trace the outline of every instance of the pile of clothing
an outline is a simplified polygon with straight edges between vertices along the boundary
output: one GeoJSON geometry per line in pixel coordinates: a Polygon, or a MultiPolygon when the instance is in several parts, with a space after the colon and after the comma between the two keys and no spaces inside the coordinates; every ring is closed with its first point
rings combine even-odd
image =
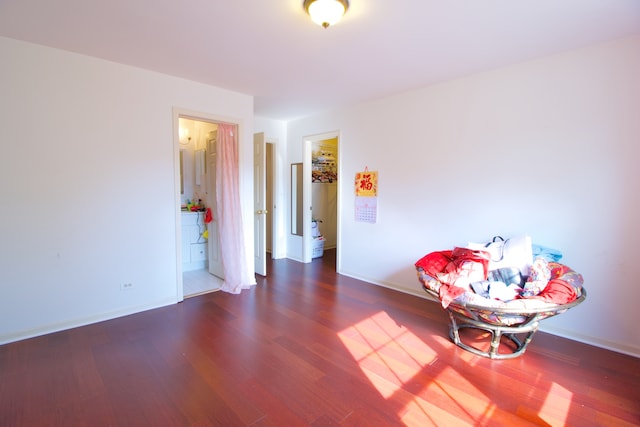
{"type": "Polygon", "coordinates": [[[486,243],[470,243],[465,247],[456,247],[452,249],[429,253],[415,263],[419,279],[425,288],[437,293],[444,309],[454,302],[490,307],[539,308],[549,304],[565,304],[573,301],[581,296],[583,281],[583,277],[572,269],[558,262],[563,254],[557,250],[532,244],[530,236],[518,236],[507,240],[497,237],[486,243]]]}

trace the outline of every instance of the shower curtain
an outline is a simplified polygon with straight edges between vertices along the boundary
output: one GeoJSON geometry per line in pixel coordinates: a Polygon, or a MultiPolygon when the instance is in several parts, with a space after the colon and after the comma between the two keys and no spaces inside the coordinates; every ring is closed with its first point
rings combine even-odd
{"type": "Polygon", "coordinates": [[[216,188],[217,210],[221,256],[224,269],[224,279],[221,290],[231,293],[237,294],[255,284],[255,279],[252,280],[253,270],[249,264],[246,250],[240,198],[239,173],[239,162],[236,125],[222,123],[218,125],[218,136],[216,166],[216,188]]]}

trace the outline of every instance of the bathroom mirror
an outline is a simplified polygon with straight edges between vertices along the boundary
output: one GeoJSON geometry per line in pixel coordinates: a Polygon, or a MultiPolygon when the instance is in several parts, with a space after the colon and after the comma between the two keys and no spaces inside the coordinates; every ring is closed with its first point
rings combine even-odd
{"type": "Polygon", "coordinates": [[[294,235],[303,236],[303,163],[293,163],[291,166],[291,233],[294,235]]]}

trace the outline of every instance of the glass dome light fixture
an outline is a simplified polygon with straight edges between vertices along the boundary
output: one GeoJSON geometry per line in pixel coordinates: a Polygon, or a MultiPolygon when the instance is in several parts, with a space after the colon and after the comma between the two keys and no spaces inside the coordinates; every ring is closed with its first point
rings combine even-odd
{"type": "Polygon", "coordinates": [[[303,6],[313,21],[324,28],[326,28],[338,22],[346,12],[349,6],[348,0],[304,0],[303,6]]]}

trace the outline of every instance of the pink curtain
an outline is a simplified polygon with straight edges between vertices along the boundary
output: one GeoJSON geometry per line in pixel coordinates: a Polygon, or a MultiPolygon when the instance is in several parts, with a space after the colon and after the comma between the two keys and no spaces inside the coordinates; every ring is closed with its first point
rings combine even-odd
{"type": "Polygon", "coordinates": [[[242,289],[247,289],[256,282],[250,279],[253,271],[247,260],[240,196],[239,175],[239,162],[236,125],[218,124],[217,156],[216,161],[216,193],[221,257],[224,269],[224,280],[221,290],[235,294],[240,293],[242,289]]]}

